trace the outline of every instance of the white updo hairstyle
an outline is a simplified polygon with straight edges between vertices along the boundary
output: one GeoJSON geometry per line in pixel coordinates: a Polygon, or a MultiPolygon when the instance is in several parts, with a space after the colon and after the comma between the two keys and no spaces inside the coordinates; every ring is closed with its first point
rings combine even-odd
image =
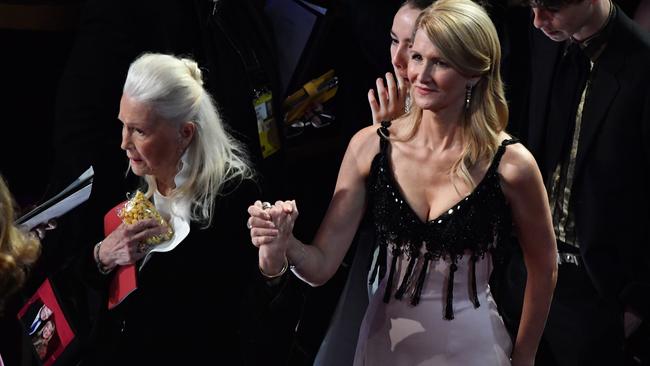
{"type": "MultiPolygon", "coordinates": [[[[226,131],[210,95],[203,87],[202,74],[196,62],[187,58],[179,58],[170,55],[146,53],[140,56],[130,65],[123,93],[138,102],[150,106],[157,115],[168,121],[179,124],[190,121],[196,125],[195,134],[186,151],[190,171],[188,180],[181,186],[174,189],[171,194],[172,199],[187,200],[191,205],[191,220],[201,222],[208,226],[212,220],[215,198],[220,194],[225,182],[251,178],[253,175],[243,146],[226,131]]],[[[155,178],[147,175],[145,179],[148,186],[147,197],[151,196],[156,188],[155,178]]]]}

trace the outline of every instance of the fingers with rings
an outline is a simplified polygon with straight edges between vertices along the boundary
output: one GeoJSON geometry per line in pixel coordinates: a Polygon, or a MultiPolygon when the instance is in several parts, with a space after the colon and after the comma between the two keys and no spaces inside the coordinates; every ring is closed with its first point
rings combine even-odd
{"type": "Polygon", "coordinates": [[[158,221],[154,219],[148,219],[146,220],[139,221],[133,224],[125,224],[125,231],[127,235],[129,235],[138,240],[142,239],[141,236],[147,237],[161,234],[166,232],[166,228],[160,225],[158,221]]]}
{"type": "Polygon", "coordinates": [[[147,242],[142,241],[137,244],[136,251],[138,254],[142,254],[148,251],[149,245],[145,243],[147,242]]]}
{"type": "Polygon", "coordinates": [[[261,227],[262,228],[276,228],[276,226],[270,215],[267,218],[258,216],[251,215],[248,219],[246,225],[248,229],[252,229],[261,227]]]}
{"type": "Polygon", "coordinates": [[[262,202],[258,200],[248,208],[249,217],[246,223],[247,228],[250,230],[251,242],[258,247],[261,245],[271,243],[278,235],[278,231],[272,219],[271,211],[272,212],[276,210],[269,202],[262,202]]]}
{"type": "Polygon", "coordinates": [[[151,237],[163,234],[167,232],[167,228],[159,224],[158,220],[153,219],[149,220],[144,220],[131,225],[127,225],[126,230],[132,241],[140,242],[145,240],[151,237]]]}
{"type": "MultiPolygon", "coordinates": [[[[248,207],[247,211],[251,218],[258,218],[264,220],[269,220],[271,219],[271,215],[263,208],[263,204],[262,202],[258,200],[252,205],[248,207]]],[[[249,219],[248,224],[249,228],[255,225],[256,224],[249,219]]]]}

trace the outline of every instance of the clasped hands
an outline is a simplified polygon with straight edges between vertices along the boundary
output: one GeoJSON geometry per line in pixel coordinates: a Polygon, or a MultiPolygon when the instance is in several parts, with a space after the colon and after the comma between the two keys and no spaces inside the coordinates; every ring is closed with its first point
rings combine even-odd
{"type": "Polygon", "coordinates": [[[258,200],[247,209],[250,216],[247,222],[247,226],[250,230],[251,240],[252,244],[260,249],[259,255],[260,267],[267,273],[278,273],[287,261],[287,253],[293,233],[294,223],[298,216],[298,210],[295,201],[277,201],[274,206],[267,203],[263,203],[258,200]]]}

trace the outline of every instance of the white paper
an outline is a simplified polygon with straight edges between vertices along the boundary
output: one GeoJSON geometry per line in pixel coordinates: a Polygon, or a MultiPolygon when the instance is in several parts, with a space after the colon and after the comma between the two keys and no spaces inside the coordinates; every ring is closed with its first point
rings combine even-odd
{"type": "Polygon", "coordinates": [[[23,223],[21,226],[24,226],[28,231],[42,223],[45,223],[52,219],[59,217],[63,215],[87,200],[89,198],[92,188],[92,184],[88,184],[88,185],[52,206],[23,223]]]}
{"type": "Polygon", "coordinates": [[[92,190],[92,180],[95,173],[92,166],[71,184],[62,191],[56,195],[26,214],[17,219],[15,223],[28,230],[30,230],[42,223],[46,223],[50,220],[59,217],[63,215],[87,200],[92,190]]]}

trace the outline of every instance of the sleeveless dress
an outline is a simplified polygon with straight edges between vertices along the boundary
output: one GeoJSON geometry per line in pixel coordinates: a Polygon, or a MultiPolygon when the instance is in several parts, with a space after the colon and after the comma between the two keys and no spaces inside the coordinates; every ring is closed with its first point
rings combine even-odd
{"type": "Polygon", "coordinates": [[[492,268],[492,257],[500,257],[501,243],[508,239],[512,230],[510,209],[500,186],[500,179],[497,169],[506,146],[517,141],[508,139],[499,146],[485,175],[472,192],[433,220],[423,223],[404,198],[394,177],[389,158],[388,122],[384,122],[378,130],[380,137],[380,151],[373,160],[368,183],[369,208],[374,217],[377,247],[369,280],[369,303],[360,330],[353,365],[434,365],[439,366],[510,365],[509,357],[512,350],[511,339],[496,308],[488,283],[492,268]]]}

